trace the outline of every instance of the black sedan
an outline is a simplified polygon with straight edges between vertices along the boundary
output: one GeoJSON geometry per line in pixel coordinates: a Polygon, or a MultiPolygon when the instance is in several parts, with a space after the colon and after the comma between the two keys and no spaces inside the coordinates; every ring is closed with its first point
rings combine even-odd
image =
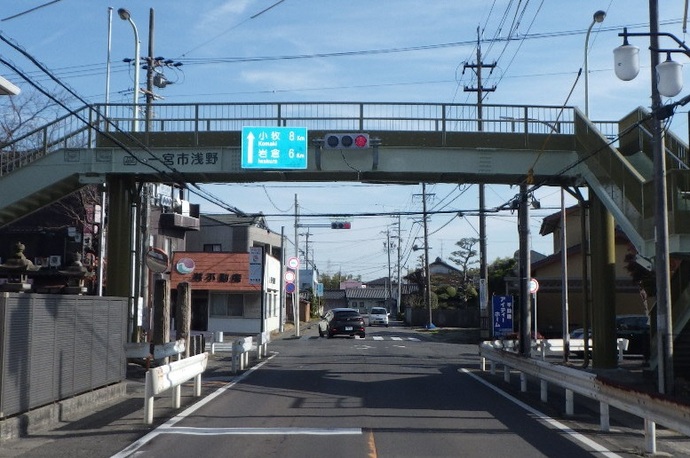
{"type": "Polygon", "coordinates": [[[321,318],[319,325],[319,337],[327,336],[329,339],[335,335],[348,335],[352,337],[358,336],[365,338],[365,331],[364,318],[357,310],[349,308],[336,308],[327,311],[321,318]]]}

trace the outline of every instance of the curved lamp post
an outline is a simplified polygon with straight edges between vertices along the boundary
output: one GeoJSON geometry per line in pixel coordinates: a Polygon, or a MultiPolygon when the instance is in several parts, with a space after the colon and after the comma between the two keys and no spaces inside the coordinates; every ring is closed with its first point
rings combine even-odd
{"type": "Polygon", "coordinates": [[[628,44],[628,36],[650,37],[650,44],[652,71],[651,85],[652,107],[652,122],[654,177],[654,224],[656,240],[655,246],[654,267],[656,282],[658,388],[661,393],[673,394],[675,388],[673,360],[674,350],[670,284],[668,209],[665,152],[662,120],[671,115],[676,106],[685,104],[690,101],[687,97],[667,106],[662,105],[661,96],[673,97],[682,91],[682,77],[679,64],[674,63],[670,58],[670,53],[683,53],[690,58],[690,48],[680,39],[669,33],[659,31],[658,5],[656,0],[650,0],[650,32],[628,33],[627,28],[618,35],[624,38],[624,44],[614,50],[614,62],[615,72],[618,78],[625,81],[633,80],[639,72],[639,48],[628,44]],[[678,45],[678,49],[659,49],[659,37],[668,37],[678,45]],[[667,61],[659,63],[659,53],[667,53],[667,61]]]}
{"type": "Polygon", "coordinates": [[[584,64],[585,84],[585,115],[589,120],[589,88],[588,63],[588,54],[589,40],[592,28],[597,23],[603,22],[606,16],[606,12],[602,10],[599,10],[594,13],[592,22],[588,28],[586,35],[585,42],[584,64]]]}
{"type": "Polygon", "coordinates": [[[138,31],[136,25],[132,19],[130,13],[127,9],[122,8],[118,9],[118,14],[121,19],[129,22],[133,29],[135,44],[134,73],[134,84],[133,107],[132,131],[137,133],[138,129],[139,108],[138,107],[139,90],[140,56],[140,43],[138,31]]]}

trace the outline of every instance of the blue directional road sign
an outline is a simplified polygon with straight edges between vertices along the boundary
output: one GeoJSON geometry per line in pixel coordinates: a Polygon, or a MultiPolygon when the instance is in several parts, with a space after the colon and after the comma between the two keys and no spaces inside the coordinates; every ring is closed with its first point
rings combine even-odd
{"type": "Polygon", "coordinates": [[[307,169],[307,153],[308,149],[307,138],[307,129],[302,127],[242,127],[242,168],[249,169],[307,169]]]}

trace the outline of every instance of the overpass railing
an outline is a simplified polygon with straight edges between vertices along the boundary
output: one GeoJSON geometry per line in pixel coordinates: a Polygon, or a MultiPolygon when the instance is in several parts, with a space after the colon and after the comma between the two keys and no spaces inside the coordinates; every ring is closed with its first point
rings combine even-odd
{"type": "MultiPolygon", "coordinates": [[[[475,104],[318,102],[314,103],[220,103],[190,104],[156,104],[144,108],[137,122],[133,120],[132,104],[94,104],[77,109],[39,128],[0,143],[0,177],[43,156],[65,148],[94,148],[98,135],[111,133],[176,132],[200,133],[205,132],[238,131],[244,126],[299,126],[314,130],[351,130],[441,132],[474,132],[572,135],[574,131],[574,108],[553,106],[501,105],[483,105],[480,112],[475,104]]],[[[606,136],[615,135],[616,122],[597,123],[606,136]]]]}

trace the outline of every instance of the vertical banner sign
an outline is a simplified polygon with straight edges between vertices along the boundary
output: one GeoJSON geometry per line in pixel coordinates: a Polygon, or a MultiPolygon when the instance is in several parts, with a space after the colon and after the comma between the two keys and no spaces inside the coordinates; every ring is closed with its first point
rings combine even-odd
{"type": "Polygon", "coordinates": [[[484,311],[486,310],[488,306],[487,295],[487,280],[483,278],[479,280],[479,295],[480,307],[480,311],[484,311]]]}
{"type": "Polygon", "coordinates": [[[250,247],[249,254],[249,284],[262,284],[263,270],[263,249],[260,247],[250,247]]]}
{"type": "Polygon", "coordinates": [[[494,336],[499,338],[513,332],[513,296],[493,296],[492,300],[493,318],[493,324],[494,336]]]}

